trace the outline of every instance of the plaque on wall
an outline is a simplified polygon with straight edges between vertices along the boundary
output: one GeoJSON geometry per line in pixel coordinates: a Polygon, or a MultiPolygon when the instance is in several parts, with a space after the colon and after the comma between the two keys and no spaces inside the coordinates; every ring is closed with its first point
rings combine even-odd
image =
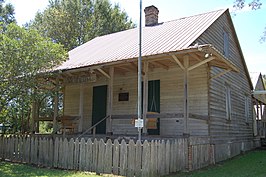
{"type": "Polygon", "coordinates": [[[125,93],[119,93],[118,100],[119,101],[129,101],[129,93],[127,92],[123,92],[125,93]]]}

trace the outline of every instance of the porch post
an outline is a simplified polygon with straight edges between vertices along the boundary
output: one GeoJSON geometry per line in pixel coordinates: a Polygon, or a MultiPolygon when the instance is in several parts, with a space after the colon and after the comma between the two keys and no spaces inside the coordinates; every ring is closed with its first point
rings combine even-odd
{"type": "Polygon", "coordinates": [[[57,129],[57,123],[58,109],[58,91],[56,91],[56,93],[54,97],[54,109],[53,124],[53,133],[55,133],[57,129]]]}
{"type": "Polygon", "coordinates": [[[37,106],[36,100],[35,97],[32,103],[32,115],[30,123],[30,131],[33,133],[35,133],[36,128],[35,124],[36,126],[35,122],[36,122],[37,106]]]}
{"type": "Polygon", "coordinates": [[[146,117],[147,113],[148,95],[148,65],[149,65],[148,61],[145,61],[144,64],[144,69],[143,84],[143,120],[144,124],[143,131],[144,134],[147,134],[147,124],[148,122],[146,117]]]}
{"type": "Polygon", "coordinates": [[[263,115],[263,109],[262,102],[260,102],[260,115],[262,121],[263,115]]]}
{"type": "Polygon", "coordinates": [[[256,100],[256,115],[258,121],[259,119],[259,111],[258,100],[256,100]]]}
{"type": "Polygon", "coordinates": [[[109,117],[107,119],[107,134],[112,134],[112,119],[111,115],[112,117],[113,105],[113,88],[114,72],[114,68],[112,65],[109,69],[109,77],[110,75],[108,86],[108,99],[107,114],[109,117]]]}
{"type": "Polygon", "coordinates": [[[40,111],[40,107],[39,109],[40,105],[39,101],[36,101],[36,114],[35,118],[36,126],[35,132],[38,133],[39,133],[39,129],[40,121],[39,123],[40,111]]]}
{"type": "Polygon", "coordinates": [[[78,128],[78,132],[82,132],[83,126],[84,110],[84,85],[82,84],[80,84],[80,98],[79,102],[80,100],[79,105],[79,118],[80,116],[79,121],[78,128]]]}
{"type": "Polygon", "coordinates": [[[185,57],[184,55],[184,130],[183,135],[189,135],[188,124],[189,113],[188,94],[188,76],[189,70],[188,72],[189,63],[189,59],[187,54],[185,57]]]}

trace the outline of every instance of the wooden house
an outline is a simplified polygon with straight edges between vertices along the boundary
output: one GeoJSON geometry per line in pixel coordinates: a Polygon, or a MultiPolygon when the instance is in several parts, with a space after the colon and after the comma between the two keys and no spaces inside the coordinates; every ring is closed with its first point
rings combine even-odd
{"type": "Polygon", "coordinates": [[[254,114],[254,121],[255,119],[254,126],[255,126],[254,128],[255,132],[254,133],[255,135],[259,135],[261,138],[265,138],[266,132],[266,119],[265,115],[266,95],[265,93],[256,93],[259,92],[266,92],[266,90],[263,78],[261,73],[250,73],[251,78],[253,85],[254,90],[253,93],[254,114]]]}
{"type": "MultiPolygon", "coordinates": [[[[148,136],[160,138],[167,137],[197,136],[208,137],[211,144],[215,144],[218,162],[226,157],[222,154],[228,154],[228,143],[231,148],[230,154],[234,154],[235,145],[241,143],[246,149],[250,149],[254,141],[253,130],[253,108],[251,92],[253,88],[237,36],[228,9],[218,10],[171,21],[158,23],[158,10],[155,6],[145,7],[145,25],[142,29],[143,35],[142,43],[143,115],[144,125],[142,133],[148,136]]],[[[96,127],[95,134],[109,134],[127,136],[137,136],[138,131],[133,122],[137,117],[137,81],[138,37],[138,28],[98,37],[74,49],[69,52],[69,59],[56,69],[57,77],[57,83],[63,85],[64,103],[64,116],[78,116],[78,120],[70,126],[73,132],[83,132],[92,133],[92,127],[96,127]]],[[[54,120],[56,122],[57,113],[54,120]]]]}

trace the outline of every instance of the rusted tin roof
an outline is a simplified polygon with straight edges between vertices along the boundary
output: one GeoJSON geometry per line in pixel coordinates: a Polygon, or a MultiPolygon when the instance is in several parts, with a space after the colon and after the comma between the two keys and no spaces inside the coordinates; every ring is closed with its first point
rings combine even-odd
{"type": "MultiPolygon", "coordinates": [[[[218,18],[227,10],[223,9],[193,16],[183,18],[158,24],[159,25],[153,26],[143,27],[142,50],[142,56],[148,56],[172,52],[182,50],[187,48],[218,18]]],[[[64,70],[106,63],[123,60],[138,58],[139,47],[138,42],[139,44],[139,29],[135,28],[95,38],[80,46],[70,51],[69,52],[69,59],[55,70],[64,70]]]]}

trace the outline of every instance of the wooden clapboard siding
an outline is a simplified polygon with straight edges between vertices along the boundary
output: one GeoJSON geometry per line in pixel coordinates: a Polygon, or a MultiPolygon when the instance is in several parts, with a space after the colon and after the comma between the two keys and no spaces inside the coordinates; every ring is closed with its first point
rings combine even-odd
{"type": "MultiPolygon", "coordinates": [[[[152,71],[149,71],[148,76],[148,80],[160,80],[160,113],[183,113],[183,71],[178,67],[172,67],[167,70],[161,68],[157,68],[152,71]]],[[[128,73],[123,76],[115,75],[114,82],[114,90],[113,115],[136,114],[137,110],[137,73],[128,73]],[[119,92],[129,92],[129,101],[124,101],[118,102],[118,96],[119,92]]],[[[189,95],[190,113],[201,115],[208,115],[207,88],[207,76],[206,65],[204,65],[191,71],[189,75],[189,95]]],[[[163,135],[171,135],[171,136],[183,134],[183,120],[177,121],[177,118],[173,117],[174,118],[160,118],[160,134],[163,135]]],[[[131,120],[115,119],[117,120],[113,120],[113,134],[137,134],[137,129],[131,124],[131,120]]],[[[191,128],[191,132],[196,135],[206,135],[208,131],[207,128],[207,121],[200,121],[193,119],[190,120],[191,128]],[[199,131],[196,133],[197,128],[199,131]]]]}
{"type": "MultiPolygon", "coordinates": [[[[84,89],[84,105],[83,103],[84,109],[83,107],[84,112],[84,116],[83,121],[82,130],[85,130],[91,127],[92,123],[92,90],[94,86],[105,85],[107,85],[108,80],[104,77],[99,77],[95,83],[87,83],[83,85],[84,89]]],[[[80,84],[72,84],[68,85],[65,85],[64,94],[64,115],[72,115],[74,116],[79,115],[79,107],[80,101],[79,103],[80,95],[80,84]]]]}
{"type": "Polygon", "coordinates": [[[79,98],[80,90],[79,85],[66,85],[64,91],[64,115],[71,115],[75,116],[79,114],[79,98]]]}
{"type": "Polygon", "coordinates": [[[88,83],[84,88],[84,111],[83,126],[82,125],[83,129],[83,130],[87,129],[92,126],[92,113],[91,115],[92,109],[92,95],[91,97],[92,91],[92,85],[91,87],[88,83]]]}
{"type": "MultiPolygon", "coordinates": [[[[252,107],[250,91],[250,87],[245,67],[235,32],[232,25],[230,20],[229,13],[227,12],[224,14],[201,35],[202,36],[195,41],[200,44],[209,43],[215,46],[219,51],[223,52],[223,29],[229,33],[229,59],[237,66],[240,71],[239,73],[235,73],[231,72],[226,74],[221,77],[214,79],[210,81],[209,89],[210,109],[210,133],[214,142],[222,142],[235,141],[252,138],[252,107]],[[231,88],[231,94],[232,116],[231,121],[226,120],[225,95],[225,83],[229,84],[231,88]],[[250,101],[249,104],[249,115],[248,120],[246,123],[245,112],[245,95],[248,95],[250,101]]],[[[222,71],[221,69],[215,67],[211,67],[210,75],[215,75],[222,71]]]]}
{"type": "MultiPolygon", "coordinates": [[[[160,80],[160,113],[183,113],[183,71],[177,66],[174,67],[170,67],[168,70],[161,68],[157,68],[152,71],[149,71],[148,76],[148,80],[160,80]]],[[[122,115],[137,114],[137,74],[134,72],[128,72],[123,75],[115,73],[114,77],[113,92],[113,108],[112,115],[122,115]],[[118,101],[118,95],[122,92],[129,92],[129,101],[118,101]]],[[[208,116],[207,83],[207,65],[203,65],[189,72],[189,106],[190,104],[189,112],[195,114],[204,116],[208,116]]],[[[99,77],[96,83],[89,83],[84,85],[84,108],[83,131],[91,126],[92,94],[92,90],[93,86],[106,84],[109,81],[103,77],[99,77]]],[[[64,115],[79,115],[79,99],[80,85],[65,85],[65,104],[64,115]]],[[[172,118],[161,118],[161,124],[160,129],[161,135],[183,135],[183,120],[177,121],[176,117],[172,118]]],[[[137,130],[132,123],[130,119],[116,119],[112,121],[113,134],[136,134],[137,130]]],[[[192,119],[189,121],[191,126],[190,130],[193,135],[206,135],[207,131],[207,121],[192,119]]]]}

